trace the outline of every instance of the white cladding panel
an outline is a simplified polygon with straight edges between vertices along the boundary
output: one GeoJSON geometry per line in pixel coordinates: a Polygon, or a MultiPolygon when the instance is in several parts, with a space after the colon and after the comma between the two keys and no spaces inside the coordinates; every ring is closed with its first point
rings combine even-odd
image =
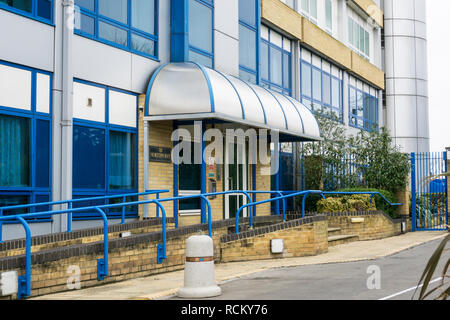
{"type": "Polygon", "coordinates": [[[137,96],[120,92],[113,90],[109,90],[109,123],[117,125],[125,126],[130,127],[137,127],[137,96]]]}
{"type": "Polygon", "coordinates": [[[99,87],[93,86],[78,82],[74,82],[73,86],[74,92],[73,115],[74,119],[75,118],[105,123],[105,89],[99,87]]]}
{"type": "Polygon", "coordinates": [[[24,110],[31,110],[31,81],[32,75],[31,71],[25,70],[4,65],[0,65],[0,106],[16,108],[24,110]]]}
{"type": "Polygon", "coordinates": [[[39,112],[46,113],[50,113],[50,97],[51,93],[50,82],[50,76],[45,74],[37,73],[36,86],[36,111],[39,112]]]}

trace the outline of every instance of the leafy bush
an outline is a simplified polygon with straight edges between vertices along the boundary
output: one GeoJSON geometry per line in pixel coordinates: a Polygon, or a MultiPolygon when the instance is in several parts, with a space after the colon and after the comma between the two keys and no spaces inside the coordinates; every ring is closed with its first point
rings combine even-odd
{"type": "Polygon", "coordinates": [[[321,213],[328,212],[342,212],[365,211],[372,211],[376,210],[376,206],[374,202],[370,202],[370,195],[350,195],[352,196],[335,197],[331,197],[317,201],[317,211],[321,213]]]}
{"type": "MultiPolygon", "coordinates": [[[[349,188],[347,189],[336,190],[339,192],[377,192],[381,193],[384,197],[392,203],[399,203],[397,198],[392,192],[385,190],[378,189],[360,188],[349,188]]],[[[398,206],[391,206],[387,203],[379,196],[375,195],[374,198],[376,207],[379,210],[381,210],[393,218],[397,218],[398,216],[397,211],[398,213],[398,206]]]]}

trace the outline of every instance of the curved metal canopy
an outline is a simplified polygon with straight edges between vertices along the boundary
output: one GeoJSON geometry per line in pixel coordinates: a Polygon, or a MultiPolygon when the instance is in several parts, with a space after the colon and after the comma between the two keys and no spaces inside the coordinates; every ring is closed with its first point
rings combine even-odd
{"type": "Polygon", "coordinates": [[[243,124],[248,126],[273,130],[279,130],[280,134],[296,137],[297,140],[306,141],[314,141],[321,140],[319,126],[313,113],[305,106],[293,98],[259,86],[246,82],[236,77],[224,74],[216,70],[210,69],[193,62],[166,64],[157,69],[151,79],[147,91],[145,110],[145,120],[149,121],[168,120],[187,120],[216,119],[243,124]]]}

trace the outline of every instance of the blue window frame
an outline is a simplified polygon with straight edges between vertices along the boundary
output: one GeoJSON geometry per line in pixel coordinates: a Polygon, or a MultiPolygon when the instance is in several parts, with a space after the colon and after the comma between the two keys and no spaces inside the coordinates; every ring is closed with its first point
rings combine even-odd
{"type": "Polygon", "coordinates": [[[282,47],[275,45],[271,40],[271,36],[275,32],[269,29],[268,32],[268,40],[261,38],[261,85],[287,95],[292,95],[291,76],[291,47],[285,48],[286,43],[289,42],[289,46],[291,46],[290,41],[286,42],[286,38],[280,35],[282,42],[282,47]]]}
{"type": "Polygon", "coordinates": [[[260,23],[260,7],[259,0],[239,0],[239,60],[240,78],[246,81],[257,84],[260,82],[259,69],[260,23]]]}
{"type": "Polygon", "coordinates": [[[52,24],[53,18],[53,0],[20,0],[22,1],[14,0],[0,0],[0,9],[4,9],[36,20],[50,24],[52,24]]]}
{"type": "Polygon", "coordinates": [[[131,52],[157,60],[158,58],[158,10],[159,0],[75,0],[76,9],[75,20],[75,33],[131,52]]]}
{"type": "MultiPolygon", "coordinates": [[[[342,71],[339,70],[339,77],[332,74],[331,70],[332,66],[327,62],[327,66],[331,66],[324,71],[324,61],[320,59],[321,68],[320,68],[301,58],[300,65],[300,89],[302,101],[305,105],[315,112],[319,112],[324,116],[343,123],[343,90],[342,71]]],[[[311,56],[310,62],[312,60],[312,54],[308,52],[311,56]]]]}
{"type": "Polygon", "coordinates": [[[214,38],[213,33],[214,17],[214,4],[213,0],[189,0],[188,8],[189,16],[189,60],[203,65],[212,68],[214,67],[214,38]]]}
{"type": "MultiPolygon", "coordinates": [[[[106,196],[138,192],[138,128],[122,126],[109,123],[109,91],[118,91],[138,96],[136,94],[108,87],[79,80],[73,80],[85,84],[99,87],[105,90],[105,116],[106,122],[101,123],[74,118],[73,145],[73,199],[89,197],[106,196]]],[[[79,220],[100,219],[96,212],[75,213],[73,218],[79,220]]],[[[139,215],[136,207],[127,207],[126,212],[126,218],[135,218],[139,215]]],[[[118,218],[121,214],[121,208],[107,211],[107,216],[118,218]]],[[[107,200],[101,200],[98,204],[107,204],[107,200]]],[[[112,199],[108,203],[114,203],[120,200],[112,199]]],[[[136,120],[138,107],[136,103],[136,120]]],[[[82,207],[87,204],[77,204],[82,207]]]]}
{"type": "Polygon", "coordinates": [[[379,120],[378,113],[378,97],[374,96],[359,89],[349,84],[349,125],[356,128],[371,132],[373,130],[378,130],[378,124],[379,120]]]}
{"type": "MultiPolygon", "coordinates": [[[[5,65],[9,67],[30,71],[31,75],[31,99],[30,110],[24,110],[0,105],[0,207],[29,204],[39,202],[48,202],[51,197],[51,125],[52,121],[51,116],[52,112],[51,99],[49,99],[49,113],[44,113],[37,111],[37,75],[49,75],[50,89],[52,85],[52,75],[47,72],[0,61],[0,65],[5,65]]],[[[25,211],[5,211],[3,215],[41,211],[40,208],[32,208],[25,211]]],[[[48,221],[50,217],[32,219],[37,222],[48,221]]]]}

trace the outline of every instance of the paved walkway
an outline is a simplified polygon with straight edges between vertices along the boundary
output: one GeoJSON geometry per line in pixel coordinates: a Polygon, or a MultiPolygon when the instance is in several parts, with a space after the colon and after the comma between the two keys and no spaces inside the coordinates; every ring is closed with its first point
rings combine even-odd
{"type": "MultiPolygon", "coordinates": [[[[449,232],[414,232],[398,236],[379,240],[355,242],[328,248],[328,252],[318,256],[271,260],[252,261],[218,264],[215,266],[216,280],[219,284],[254,273],[269,269],[300,266],[368,260],[372,260],[391,255],[406,250],[424,243],[444,237],[449,232]]],[[[32,300],[135,300],[159,299],[176,294],[178,288],[183,287],[184,270],[174,272],[130,280],[102,286],[43,296],[31,299],[32,300]]]]}

